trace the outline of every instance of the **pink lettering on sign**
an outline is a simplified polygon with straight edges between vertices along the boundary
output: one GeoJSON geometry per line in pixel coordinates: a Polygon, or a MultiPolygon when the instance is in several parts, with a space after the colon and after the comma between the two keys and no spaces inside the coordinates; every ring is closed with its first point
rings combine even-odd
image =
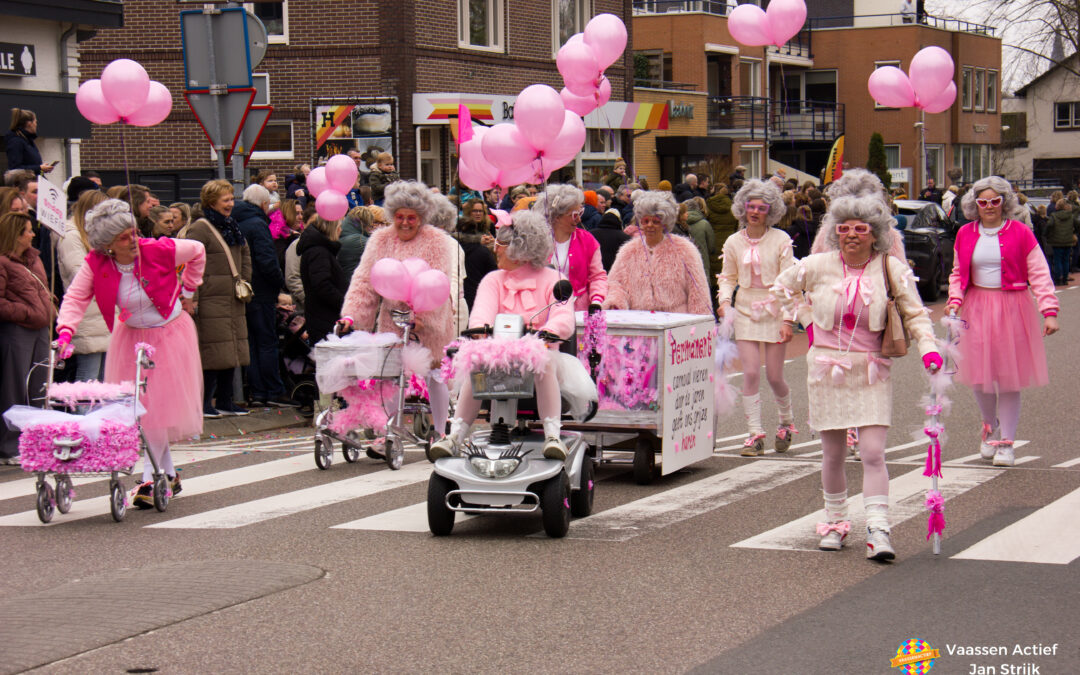
{"type": "Polygon", "coordinates": [[[696,359],[712,358],[714,335],[711,330],[707,336],[691,340],[677,341],[673,335],[669,332],[670,360],[671,365],[681,364],[689,360],[696,359]]]}
{"type": "Polygon", "coordinates": [[[693,450],[696,446],[696,434],[692,434],[688,435],[684,435],[680,442],[676,443],[676,452],[693,450]]]}

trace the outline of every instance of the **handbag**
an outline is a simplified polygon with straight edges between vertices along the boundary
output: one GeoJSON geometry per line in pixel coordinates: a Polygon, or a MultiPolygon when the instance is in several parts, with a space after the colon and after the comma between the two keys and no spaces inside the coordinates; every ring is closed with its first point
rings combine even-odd
{"type": "Polygon", "coordinates": [[[229,247],[224,240],[217,228],[204,219],[200,219],[207,223],[208,228],[214,235],[224,250],[230,269],[231,274],[234,281],[234,294],[236,299],[246,304],[251,302],[254,296],[253,289],[250,283],[240,276],[234,261],[229,247]]]}
{"type": "Polygon", "coordinates": [[[888,253],[883,260],[883,274],[887,296],[885,324],[882,336],[881,355],[888,358],[895,358],[904,356],[908,353],[909,339],[907,330],[897,309],[892,291],[890,276],[888,270],[888,253]]]}

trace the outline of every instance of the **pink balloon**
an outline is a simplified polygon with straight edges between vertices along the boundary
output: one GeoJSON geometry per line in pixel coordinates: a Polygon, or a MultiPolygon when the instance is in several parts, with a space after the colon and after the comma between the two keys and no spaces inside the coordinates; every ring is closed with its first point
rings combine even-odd
{"type": "Polygon", "coordinates": [[[148,97],[143,107],[125,118],[128,124],[141,127],[150,127],[158,124],[168,117],[171,111],[173,100],[168,88],[156,81],[151,81],[148,97]]]}
{"type": "Polygon", "coordinates": [[[461,159],[458,164],[458,178],[465,186],[478,191],[486,191],[496,186],[499,170],[493,167],[481,157],[476,165],[461,159]]]}
{"type": "Polygon", "coordinates": [[[951,107],[955,101],[957,94],[955,82],[950,81],[944,90],[938,96],[926,103],[922,103],[920,107],[926,112],[934,114],[943,112],[951,107]]]}
{"type": "Polygon", "coordinates": [[[484,136],[481,143],[482,153],[487,162],[497,169],[509,169],[521,166],[529,162],[539,154],[514,123],[504,123],[492,126],[484,136]]]}
{"type": "Polygon", "coordinates": [[[312,170],[306,179],[306,183],[309,193],[317,198],[320,194],[329,188],[329,185],[326,176],[326,171],[323,165],[312,170]]]}
{"type": "Polygon", "coordinates": [[[769,22],[770,32],[772,39],[771,43],[778,47],[782,46],[801,31],[807,16],[807,8],[804,0],[770,0],[766,13],[769,22]]]}
{"type": "Polygon", "coordinates": [[[391,258],[383,258],[375,262],[372,268],[370,278],[372,286],[378,294],[387,299],[398,301],[405,301],[409,299],[410,284],[407,270],[401,261],[391,258]]]}
{"type": "Polygon", "coordinates": [[[522,135],[537,149],[541,149],[558,135],[561,128],[565,106],[558,92],[546,85],[535,84],[527,87],[518,94],[514,107],[514,117],[515,123],[522,135]]]}
{"type": "Polygon", "coordinates": [[[505,170],[500,171],[497,180],[498,186],[508,189],[524,183],[535,184],[541,183],[543,179],[541,172],[541,161],[538,159],[518,168],[505,170]]]}
{"type": "Polygon", "coordinates": [[[572,158],[582,149],[586,136],[586,128],[581,118],[571,111],[565,111],[563,125],[558,136],[544,149],[545,165],[547,169],[551,158],[568,156],[572,158]]]}
{"type": "Polygon", "coordinates": [[[931,101],[944,91],[949,83],[953,81],[955,72],[955,66],[952,58],[948,52],[940,47],[932,46],[921,50],[913,57],[908,70],[911,83],[916,95],[923,101],[931,101]]]}
{"type": "Polygon", "coordinates": [[[747,46],[765,46],[773,43],[770,24],[765,12],[759,6],[748,4],[741,4],[730,12],[728,19],[728,30],[736,41],[747,46]]]}
{"type": "Polygon", "coordinates": [[[915,94],[910,81],[903,71],[893,66],[885,66],[876,69],[871,75],[868,81],[868,90],[872,97],[882,106],[899,108],[908,107],[915,105],[915,94]]]}
{"type": "Polygon", "coordinates": [[[343,218],[349,209],[348,201],[345,195],[331,189],[326,189],[317,196],[316,203],[316,210],[321,219],[328,221],[334,221],[343,218]]]}
{"type": "Polygon", "coordinates": [[[97,79],[85,81],[80,85],[77,91],[75,100],[78,109],[85,118],[95,124],[110,124],[120,120],[120,115],[108,102],[105,98],[101,86],[101,81],[97,79]]]}
{"type": "Polygon", "coordinates": [[[424,312],[433,310],[441,306],[448,301],[450,293],[450,286],[448,278],[442,271],[430,269],[417,275],[413,280],[410,291],[409,303],[415,312],[424,312]]]}
{"type": "Polygon", "coordinates": [[[590,87],[594,86],[601,73],[601,69],[592,48],[583,42],[577,43],[566,43],[559,50],[556,57],[557,67],[567,86],[574,94],[585,95],[590,87]]]}
{"type": "Polygon", "coordinates": [[[588,96],[579,96],[571,92],[565,87],[560,91],[560,96],[564,103],[565,109],[573,112],[581,116],[585,116],[591,112],[596,108],[595,94],[588,96]]]}
{"type": "Polygon", "coordinates": [[[427,270],[431,269],[430,265],[424,259],[416,257],[412,257],[401,261],[406,270],[410,279],[415,279],[418,274],[427,270]]]}
{"type": "Polygon", "coordinates": [[[609,101],[612,91],[611,84],[606,76],[601,76],[595,95],[596,104],[598,108],[602,107],[609,101]]]}
{"type": "Polygon", "coordinates": [[[626,48],[627,42],[627,31],[624,23],[618,16],[608,13],[594,16],[585,27],[583,39],[585,43],[591,47],[597,59],[601,70],[605,69],[613,64],[621,58],[626,48]]]}
{"type": "Polygon", "coordinates": [[[325,175],[328,186],[334,190],[343,194],[347,193],[354,188],[359,172],[354,160],[347,155],[339,154],[331,157],[325,166],[325,175]]]}
{"type": "Polygon", "coordinates": [[[103,71],[101,77],[101,86],[106,99],[115,110],[123,117],[133,114],[145,104],[150,88],[150,79],[145,69],[135,61],[128,59],[118,59],[111,62],[103,71]]]}

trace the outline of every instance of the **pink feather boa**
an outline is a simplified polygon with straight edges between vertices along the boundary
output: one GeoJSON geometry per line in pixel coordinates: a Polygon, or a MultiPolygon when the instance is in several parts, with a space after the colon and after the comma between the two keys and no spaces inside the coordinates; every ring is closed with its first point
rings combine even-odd
{"type": "Polygon", "coordinates": [[[135,394],[135,384],[131,380],[119,383],[109,383],[94,381],[85,382],[53,383],[49,389],[48,394],[49,398],[70,407],[74,407],[78,403],[87,403],[94,404],[111,401],[117,401],[135,394]]]}
{"type": "Polygon", "coordinates": [[[527,335],[515,340],[493,339],[465,341],[460,347],[452,362],[451,371],[455,376],[462,376],[477,370],[517,372],[524,370],[540,375],[546,368],[551,356],[548,345],[534,335],[527,335]]]}
{"type": "Polygon", "coordinates": [[[35,425],[23,430],[19,438],[19,447],[23,471],[34,472],[79,473],[88,472],[104,472],[129,469],[137,462],[140,450],[139,432],[136,426],[107,419],[101,422],[101,430],[97,440],[91,440],[79,430],[78,422],[67,422],[35,425]],[[53,438],[82,438],[82,455],[75,460],[61,461],[54,456],[53,438]]]}

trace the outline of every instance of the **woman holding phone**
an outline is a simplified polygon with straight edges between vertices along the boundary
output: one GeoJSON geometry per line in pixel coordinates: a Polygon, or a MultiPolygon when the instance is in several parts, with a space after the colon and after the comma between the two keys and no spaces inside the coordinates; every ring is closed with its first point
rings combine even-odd
{"type": "Polygon", "coordinates": [[[36,175],[40,175],[51,172],[56,165],[57,161],[46,164],[42,160],[40,152],[36,146],[35,140],[37,136],[37,118],[34,112],[19,108],[12,108],[12,115],[10,129],[5,138],[8,163],[8,170],[23,169],[31,171],[36,175]]]}

